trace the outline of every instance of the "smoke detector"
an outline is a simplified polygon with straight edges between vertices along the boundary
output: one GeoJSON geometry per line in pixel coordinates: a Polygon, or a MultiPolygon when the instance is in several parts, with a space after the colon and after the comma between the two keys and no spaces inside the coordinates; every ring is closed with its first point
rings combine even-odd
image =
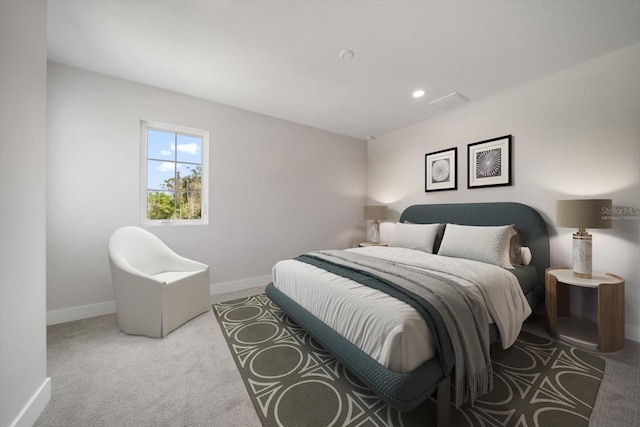
{"type": "Polygon", "coordinates": [[[339,57],[343,60],[348,60],[352,59],[355,55],[354,51],[346,49],[344,50],[343,50],[339,53],[339,57]]]}

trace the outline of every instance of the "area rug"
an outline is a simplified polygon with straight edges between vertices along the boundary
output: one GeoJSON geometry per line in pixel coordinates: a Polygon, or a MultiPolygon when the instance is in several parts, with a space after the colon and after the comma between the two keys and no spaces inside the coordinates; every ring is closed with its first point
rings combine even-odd
{"type": "MultiPolygon", "coordinates": [[[[263,294],[213,305],[214,312],[263,426],[307,427],[344,426],[427,426],[436,424],[436,402],[430,399],[413,411],[401,413],[388,406],[338,362],[265,295],[263,294]]],[[[587,426],[604,371],[605,364],[602,358],[567,345],[522,331],[512,348],[503,351],[499,342],[491,346],[494,375],[494,391],[478,400],[473,408],[465,405],[458,409],[452,406],[452,426],[515,426],[520,427],[587,426]]]]}

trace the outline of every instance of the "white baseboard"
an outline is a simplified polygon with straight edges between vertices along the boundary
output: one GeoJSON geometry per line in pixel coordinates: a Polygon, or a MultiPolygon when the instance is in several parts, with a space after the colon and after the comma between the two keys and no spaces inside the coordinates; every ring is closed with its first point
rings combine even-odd
{"type": "MultiPolygon", "coordinates": [[[[79,306],[56,310],[47,311],[47,325],[52,325],[74,321],[103,315],[116,313],[115,300],[101,303],[79,306]]],[[[223,294],[252,288],[260,286],[266,286],[272,279],[271,275],[263,276],[222,283],[210,284],[210,294],[213,295],[223,294]]]]}
{"type": "Polygon", "coordinates": [[[47,314],[47,325],[52,325],[104,315],[111,314],[116,312],[115,301],[108,301],[108,302],[79,306],[56,310],[48,311],[47,314]]]}
{"type": "Polygon", "coordinates": [[[10,427],[32,427],[50,400],[51,398],[51,381],[50,377],[47,377],[40,387],[34,394],[11,424],[10,427]]]}
{"type": "Polygon", "coordinates": [[[268,276],[263,276],[240,280],[228,282],[219,283],[210,285],[210,295],[216,295],[223,294],[238,291],[253,288],[261,286],[265,286],[272,281],[272,275],[266,275],[268,276]]]}

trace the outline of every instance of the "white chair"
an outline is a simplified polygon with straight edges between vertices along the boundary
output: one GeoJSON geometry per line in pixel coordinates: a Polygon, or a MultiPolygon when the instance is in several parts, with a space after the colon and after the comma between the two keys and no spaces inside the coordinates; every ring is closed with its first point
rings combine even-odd
{"type": "Polygon", "coordinates": [[[109,240],[108,249],[115,297],[118,325],[122,331],[129,334],[156,337],[164,337],[170,332],[198,315],[211,309],[209,286],[209,266],[183,257],[174,252],[156,236],[140,227],[126,226],[115,231],[109,240]]]}

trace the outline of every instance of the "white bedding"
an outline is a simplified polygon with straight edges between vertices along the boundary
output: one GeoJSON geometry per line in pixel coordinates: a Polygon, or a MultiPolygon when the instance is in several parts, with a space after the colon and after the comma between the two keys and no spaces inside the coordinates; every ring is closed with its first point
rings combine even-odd
{"type": "MultiPolygon", "coordinates": [[[[431,332],[420,314],[409,305],[381,292],[300,261],[286,260],[277,263],[273,268],[273,284],[277,288],[384,366],[396,372],[409,372],[434,356],[435,352],[431,332]]],[[[438,271],[455,278],[485,300],[490,317],[496,324],[505,348],[511,346],[519,334],[522,322],[532,312],[514,275],[500,267],[475,261],[434,255],[419,251],[397,247],[365,247],[347,250],[363,255],[381,258],[417,267],[438,271]]]]}

